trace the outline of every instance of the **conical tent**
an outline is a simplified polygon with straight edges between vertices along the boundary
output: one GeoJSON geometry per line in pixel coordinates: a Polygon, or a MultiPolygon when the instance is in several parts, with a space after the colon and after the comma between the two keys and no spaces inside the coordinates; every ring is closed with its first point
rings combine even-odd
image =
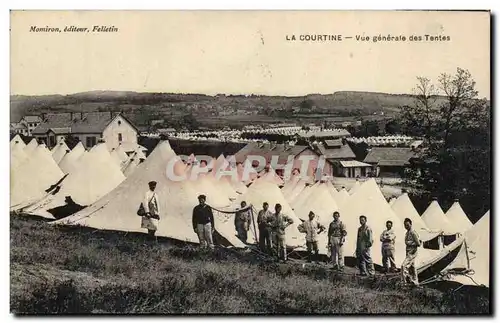
{"type": "Polygon", "coordinates": [[[345,189],[346,188],[342,188],[338,193],[339,194],[335,194],[334,197],[336,201],[339,208],[348,200],[350,195],[349,194],[345,189]]]}
{"type": "Polygon", "coordinates": [[[229,175],[225,175],[226,172],[231,171],[230,163],[223,157],[225,156],[221,154],[217,159],[214,164],[214,166],[209,174],[213,177],[213,183],[218,189],[223,190],[225,194],[228,198],[232,200],[236,198],[238,194],[231,184],[231,181],[233,177],[229,175]]]}
{"type": "MultiPolygon", "coordinates": [[[[115,189],[89,207],[67,218],[53,222],[57,224],[79,224],[101,229],[126,231],[145,232],[145,229],[141,229],[141,218],[136,215],[137,210],[148,188],[148,181],[157,181],[157,186],[155,192],[157,192],[160,205],[160,219],[156,235],[197,243],[198,239],[192,227],[191,221],[193,208],[197,203],[197,194],[192,186],[193,182],[186,180],[177,180],[167,169],[171,171],[178,177],[184,175],[185,168],[183,163],[176,155],[166,140],[159,143],[143,164],[115,189]]],[[[219,231],[217,218],[215,224],[215,229],[224,236],[224,232],[219,231]]]]}
{"type": "Polygon", "coordinates": [[[59,164],[60,162],[63,158],[70,150],[69,148],[63,140],[62,140],[51,150],[52,156],[56,163],[59,164]]]}
{"type": "Polygon", "coordinates": [[[123,149],[121,145],[117,145],[119,146],[115,148],[114,151],[116,151],[116,154],[119,159],[123,162],[124,162],[128,159],[128,155],[126,153],[123,149]]]}
{"type": "MultiPolygon", "coordinates": [[[[186,170],[186,181],[191,184],[192,189],[194,189],[197,196],[202,194],[206,196],[206,203],[211,206],[217,208],[224,208],[230,206],[231,204],[228,194],[223,190],[217,189],[216,182],[212,175],[208,173],[204,172],[197,173],[194,171],[195,167],[194,165],[190,165],[186,170]]],[[[195,203],[197,200],[195,197],[195,203]]]]}
{"type": "Polygon", "coordinates": [[[16,144],[22,148],[26,147],[26,145],[22,139],[19,134],[16,134],[12,139],[10,142],[10,146],[11,148],[16,144]]]}
{"type": "Polygon", "coordinates": [[[446,217],[439,204],[436,200],[433,200],[421,217],[424,222],[430,230],[435,231],[442,231],[446,235],[451,235],[457,233],[457,232],[454,228],[453,224],[450,223],[446,217]]]}
{"type": "Polygon", "coordinates": [[[37,139],[33,138],[24,149],[25,151],[28,155],[32,153],[38,145],[37,139]]]}
{"type": "Polygon", "coordinates": [[[402,224],[407,217],[412,221],[412,226],[417,232],[419,236],[422,241],[428,241],[433,239],[440,235],[442,231],[438,230],[432,231],[434,230],[429,229],[425,223],[416,210],[407,193],[405,193],[395,199],[391,207],[396,214],[399,218],[402,224]]]}
{"type": "Polygon", "coordinates": [[[117,187],[125,178],[117,165],[113,162],[105,144],[101,143],[83,157],[79,166],[76,170],[72,172],[63,180],[57,193],[48,195],[30,207],[26,208],[26,212],[31,214],[40,215],[45,214],[49,209],[65,205],[65,197],[70,196],[75,203],[84,206],[90,205],[117,187]]]}
{"type": "Polygon", "coordinates": [[[490,221],[489,210],[475,225],[464,234],[468,249],[470,264],[470,268],[474,271],[470,276],[471,278],[464,276],[456,275],[451,279],[466,285],[483,285],[489,288],[490,264],[490,221]]]}
{"type": "Polygon", "coordinates": [[[312,188],[312,192],[307,199],[300,204],[294,207],[294,211],[296,215],[300,218],[304,220],[308,220],[308,215],[310,211],[314,212],[318,221],[325,226],[328,226],[333,219],[333,212],[338,211],[339,209],[336,202],[331,194],[330,189],[326,183],[321,183],[316,186],[312,188]]]}
{"type": "Polygon", "coordinates": [[[110,155],[115,164],[121,167],[123,163],[127,162],[126,161],[126,160],[124,161],[120,158],[122,158],[118,152],[117,152],[116,148],[113,148],[111,151],[110,155]]]}
{"type": "Polygon", "coordinates": [[[59,164],[59,166],[63,172],[63,173],[67,174],[71,172],[76,168],[78,164],[78,160],[86,153],[85,149],[82,143],[78,141],[78,144],[68,153],[63,157],[59,164]]]}
{"type": "Polygon", "coordinates": [[[11,174],[13,169],[20,166],[24,161],[28,159],[28,156],[25,151],[24,148],[26,146],[24,143],[22,144],[16,141],[13,145],[11,144],[10,166],[11,174]]]}
{"type": "Polygon", "coordinates": [[[11,210],[16,210],[21,208],[27,204],[40,199],[46,194],[46,190],[52,185],[60,180],[64,175],[52,157],[49,151],[44,144],[40,144],[31,154],[28,158],[17,167],[11,169],[11,210]]]}
{"type": "Polygon", "coordinates": [[[337,190],[331,181],[330,182],[329,180],[325,182],[332,193],[332,196],[335,197],[335,196],[338,192],[337,190]]]}
{"type": "Polygon", "coordinates": [[[237,167],[238,179],[246,185],[248,185],[258,178],[258,175],[256,171],[252,166],[249,160],[248,159],[242,164],[238,164],[237,167]]]}
{"type": "Polygon", "coordinates": [[[350,189],[348,193],[351,195],[352,195],[358,190],[361,185],[359,181],[357,179],[356,181],[352,187],[350,189]]]}
{"type": "Polygon", "coordinates": [[[396,237],[395,252],[395,261],[398,266],[402,263],[405,257],[405,246],[404,239],[406,231],[401,221],[388,204],[380,190],[374,179],[370,179],[365,182],[344,202],[340,208],[341,219],[346,226],[347,236],[344,254],[346,256],[354,255],[356,248],[357,231],[359,227],[359,216],[364,215],[367,217],[367,225],[372,229],[374,242],[372,248],[372,257],[375,264],[382,264],[380,235],[386,228],[386,221],[392,221],[396,237]]]}
{"type": "Polygon", "coordinates": [[[263,202],[268,202],[270,211],[274,213],[275,204],[281,204],[282,208],[282,213],[290,217],[295,222],[286,229],[286,244],[291,247],[301,247],[305,245],[305,238],[303,234],[298,231],[298,226],[301,222],[281,192],[281,191],[277,185],[265,180],[258,179],[250,185],[248,191],[236,200],[235,206],[239,207],[241,201],[245,201],[249,204],[252,204],[257,212],[262,209],[263,202]]]}
{"type": "Polygon", "coordinates": [[[407,193],[404,193],[396,199],[391,206],[391,207],[402,222],[407,218],[411,219],[412,223],[412,227],[416,230],[428,230],[428,227],[418,213],[410,199],[407,193]]]}
{"type": "Polygon", "coordinates": [[[283,185],[284,183],[283,179],[277,175],[274,169],[270,166],[269,167],[263,170],[259,173],[259,179],[265,180],[269,182],[273,183],[279,186],[283,185]]]}
{"type": "MultiPolygon", "coordinates": [[[[127,177],[131,175],[141,163],[141,159],[137,153],[133,153],[121,168],[123,172],[123,174],[127,177]]],[[[112,157],[113,162],[116,166],[116,161],[117,160],[112,157]]]]}
{"type": "Polygon", "coordinates": [[[283,194],[287,200],[290,204],[298,198],[302,193],[302,192],[306,190],[308,186],[306,185],[308,184],[306,180],[300,179],[296,184],[292,190],[288,193],[287,194],[283,193],[283,194]]]}
{"type": "Polygon", "coordinates": [[[320,183],[319,181],[311,185],[309,185],[305,187],[305,189],[300,192],[296,198],[292,201],[291,201],[290,205],[294,208],[304,203],[314,191],[314,188],[318,186],[320,183]]]}
{"type": "Polygon", "coordinates": [[[463,210],[458,201],[455,201],[448,211],[447,211],[445,215],[449,222],[454,224],[454,227],[462,233],[472,228],[474,226],[473,225],[463,210]]]}

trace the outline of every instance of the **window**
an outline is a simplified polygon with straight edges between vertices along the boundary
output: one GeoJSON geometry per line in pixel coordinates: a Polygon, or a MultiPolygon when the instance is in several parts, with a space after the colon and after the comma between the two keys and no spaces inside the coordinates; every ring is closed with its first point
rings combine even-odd
{"type": "Polygon", "coordinates": [[[55,146],[56,144],[56,140],[55,136],[51,135],[49,135],[49,144],[50,148],[55,146]]]}
{"type": "Polygon", "coordinates": [[[121,121],[119,119],[118,121],[118,125],[120,126],[121,125],[121,121]]]}
{"type": "Polygon", "coordinates": [[[88,148],[92,147],[96,145],[97,141],[96,137],[87,137],[86,140],[86,144],[87,148],[88,148]]]}
{"type": "Polygon", "coordinates": [[[118,133],[118,141],[121,142],[122,142],[122,134],[120,133],[118,133]]]}

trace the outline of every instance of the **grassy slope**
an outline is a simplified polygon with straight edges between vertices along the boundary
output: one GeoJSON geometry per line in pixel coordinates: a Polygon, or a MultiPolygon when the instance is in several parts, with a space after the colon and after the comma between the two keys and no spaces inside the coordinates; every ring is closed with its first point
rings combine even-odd
{"type": "Polygon", "coordinates": [[[398,288],[399,279],[389,280],[381,276],[374,279],[364,279],[347,275],[334,275],[319,267],[310,269],[290,264],[280,265],[258,261],[251,255],[220,249],[212,253],[200,251],[193,247],[166,241],[156,243],[147,241],[145,235],[93,231],[88,229],[70,229],[53,227],[43,222],[11,217],[11,311],[15,313],[237,313],[466,313],[488,312],[488,299],[462,290],[454,293],[425,288],[412,290],[398,288]]]}

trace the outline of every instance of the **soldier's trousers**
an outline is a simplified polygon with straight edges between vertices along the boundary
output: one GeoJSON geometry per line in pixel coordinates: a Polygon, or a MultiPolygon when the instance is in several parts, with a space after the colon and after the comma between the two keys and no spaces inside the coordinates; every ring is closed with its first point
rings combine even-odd
{"type": "Polygon", "coordinates": [[[275,233],[274,237],[276,249],[278,257],[278,259],[285,260],[287,259],[286,247],[285,240],[285,236],[277,235],[275,233]]]}
{"type": "Polygon", "coordinates": [[[356,255],[357,257],[358,267],[361,275],[373,275],[374,273],[374,267],[371,256],[371,252],[370,248],[366,248],[361,250],[357,250],[356,255]]]}
{"type": "Polygon", "coordinates": [[[332,237],[331,240],[331,254],[332,264],[333,266],[337,266],[339,268],[343,268],[344,266],[343,249],[343,245],[341,245],[342,239],[341,237],[332,237]]]}
{"type": "Polygon", "coordinates": [[[415,261],[417,256],[417,252],[409,252],[407,251],[405,260],[404,261],[402,265],[402,275],[403,283],[407,283],[409,282],[418,285],[418,274],[415,265],[415,261]]]}
{"type": "Polygon", "coordinates": [[[397,267],[395,261],[394,255],[395,251],[394,247],[382,247],[382,263],[383,265],[385,270],[387,271],[390,269],[394,269],[397,267]]]}

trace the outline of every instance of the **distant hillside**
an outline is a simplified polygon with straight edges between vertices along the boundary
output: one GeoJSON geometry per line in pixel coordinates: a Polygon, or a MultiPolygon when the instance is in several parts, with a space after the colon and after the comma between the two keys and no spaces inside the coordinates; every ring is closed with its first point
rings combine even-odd
{"type": "Polygon", "coordinates": [[[172,118],[190,112],[200,117],[218,116],[217,111],[234,111],[234,115],[240,114],[244,110],[250,113],[264,109],[281,109],[299,107],[304,100],[310,101],[315,112],[326,113],[332,116],[348,116],[355,111],[355,115],[372,115],[383,111],[385,115],[394,115],[400,106],[412,104],[413,100],[411,95],[402,94],[402,95],[382,93],[342,91],[331,94],[313,94],[295,97],[248,95],[220,95],[212,96],[201,94],[145,93],[114,91],[92,91],[66,95],[22,96],[18,95],[12,96],[10,106],[11,120],[15,121],[27,114],[38,114],[46,112],[66,112],[121,111],[133,117],[139,124],[147,121],[143,118],[168,117],[172,118]]]}

